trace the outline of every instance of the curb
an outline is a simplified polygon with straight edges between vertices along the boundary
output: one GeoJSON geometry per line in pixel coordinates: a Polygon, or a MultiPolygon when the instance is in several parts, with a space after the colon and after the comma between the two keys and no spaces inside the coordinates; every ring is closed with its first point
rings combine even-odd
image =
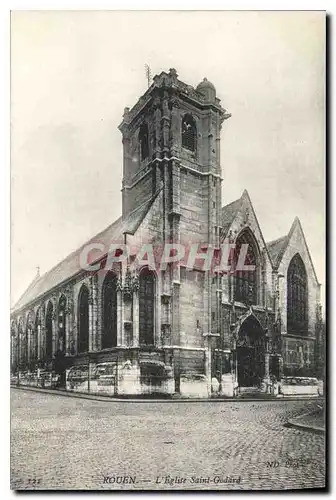
{"type": "Polygon", "coordinates": [[[310,415],[314,412],[310,411],[303,414],[302,414],[293,419],[287,421],[284,425],[285,427],[289,428],[293,428],[318,434],[325,434],[325,427],[321,427],[312,425],[303,424],[296,421],[296,420],[301,419],[306,416],[310,415]]]}
{"type": "Polygon", "coordinates": [[[294,428],[296,429],[314,433],[319,434],[325,434],[325,429],[320,427],[315,426],[311,426],[294,422],[290,420],[285,424],[284,425],[285,427],[290,428],[294,428]]]}
{"type": "Polygon", "coordinates": [[[59,396],[92,400],[111,403],[115,402],[134,403],[201,403],[246,402],[270,402],[293,401],[322,400],[325,398],[313,396],[314,397],[297,397],[269,398],[265,397],[261,398],[184,398],[164,398],[160,399],[156,398],[140,399],[142,398],[117,397],[80,393],[70,392],[54,389],[44,389],[35,387],[11,385],[11,389],[15,389],[59,396]]]}

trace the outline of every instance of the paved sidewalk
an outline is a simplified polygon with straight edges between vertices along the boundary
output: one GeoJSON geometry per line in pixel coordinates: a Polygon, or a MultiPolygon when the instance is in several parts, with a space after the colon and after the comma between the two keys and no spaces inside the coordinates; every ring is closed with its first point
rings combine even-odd
{"type": "Polygon", "coordinates": [[[323,402],[319,402],[314,410],[304,414],[292,419],[287,422],[286,426],[317,433],[321,434],[325,434],[325,410],[323,402]]]}
{"type": "Polygon", "coordinates": [[[324,397],[306,396],[271,397],[266,395],[258,397],[230,398],[221,397],[207,398],[185,398],[176,396],[172,398],[149,398],[121,397],[109,396],[76,392],[70,392],[63,389],[49,389],[26,386],[20,386],[12,385],[11,388],[21,390],[37,392],[68,397],[87,399],[91,400],[109,402],[147,403],[171,403],[188,402],[192,403],[209,402],[216,402],[220,403],[225,402],[254,402],[258,401],[262,402],[277,401],[290,401],[297,400],[304,401],[319,400],[324,401],[324,397]]]}

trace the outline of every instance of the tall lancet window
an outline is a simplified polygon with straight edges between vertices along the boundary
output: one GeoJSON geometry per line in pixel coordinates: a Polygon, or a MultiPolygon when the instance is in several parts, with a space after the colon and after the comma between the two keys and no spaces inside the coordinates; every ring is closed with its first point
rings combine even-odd
{"type": "Polygon", "coordinates": [[[30,362],[33,362],[37,360],[37,338],[35,324],[34,318],[32,313],[29,313],[27,320],[28,339],[29,343],[29,354],[30,362]]]}
{"type": "Polygon", "coordinates": [[[149,154],[149,150],[148,129],[148,125],[144,122],[140,127],[139,135],[140,153],[140,161],[142,161],[148,158],[149,154]]]}
{"type": "Polygon", "coordinates": [[[117,346],[117,277],[113,272],[108,272],[104,280],[102,292],[102,312],[103,316],[102,321],[103,326],[102,337],[102,347],[103,349],[117,346]]]}
{"type": "Polygon", "coordinates": [[[234,289],[234,300],[246,304],[250,305],[258,303],[258,275],[257,248],[253,236],[249,230],[245,230],[237,237],[234,256],[235,261],[234,264],[234,280],[235,284],[234,289]],[[239,269],[240,266],[237,266],[243,252],[246,252],[245,262],[241,262],[246,267],[250,266],[253,269],[249,270],[239,269]],[[243,245],[248,245],[244,247],[243,245]]]}
{"type": "Polygon", "coordinates": [[[139,341],[140,345],[153,345],[154,343],[155,308],[155,274],[147,268],[145,268],[140,272],[139,283],[139,341]]]}
{"type": "Polygon", "coordinates": [[[302,259],[298,253],[292,259],[289,265],[287,273],[287,328],[288,332],[298,332],[305,333],[308,328],[308,298],[307,273],[302,259]]]}
{"type": "Polygon", "coordinates": [[[88,288],[83,284],[79,292],[78,305],[78,328],[79,326],[78,335],[78,352],[81,353],[89,351],[89,292],[88,288]]]}
{"type": "Polygon", "coordinates": [[[25,363],[27,359],[27,340],[24,327],[23,320],[21,317],[19,321],[18,331],[19,351],[19,356],[20,364],[25,363]]]}
{"type": "Polygon", "coordinates": [[[58,349],[62,352],[66,351],[65,350],[66,336],[66,305],[67,303],[65,295],[61,295],[58,306],[58,349]]]}

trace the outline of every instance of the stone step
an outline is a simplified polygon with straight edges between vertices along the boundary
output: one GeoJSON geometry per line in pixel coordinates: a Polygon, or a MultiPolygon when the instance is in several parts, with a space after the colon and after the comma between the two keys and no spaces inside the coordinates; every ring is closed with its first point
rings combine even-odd
{"type": "Polygon", "coordinates": [[[256,387],[240,387],[238,391],[237,397],[240,398],[267,398],[267,399],[271,398],[271,399],[276,397],[277,396],[268,393],[262,392],[256,387]]]}
{"type": "Polygon", "coordinates": [[[245,392],[239,393],[237,394],[237,398],[242,399],[246,398],[247,399],[253,398],[260,399],[260,398],[265,399],[276,399],[276,396],[272,394],[265,393],[265,392],[256,391],[254,392],[245,392]]]}
{"type": "Polygon", "coordinates": [[[253,387],[240,387],[239,390],[240,393],[249,393],[260,392],[260,389],[257,387],[251,386],[253,387]]]}

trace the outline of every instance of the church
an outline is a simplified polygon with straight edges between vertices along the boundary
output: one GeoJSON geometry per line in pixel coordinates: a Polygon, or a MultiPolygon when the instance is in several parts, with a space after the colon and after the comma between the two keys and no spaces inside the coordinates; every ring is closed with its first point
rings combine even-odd
{"type": "Polygon", "coordinates": [[[214,85],[205,78],[195,88],[179,80],[175,68],[154,77],[152,84],[132,108],[125,108],[120,127],[123,149],[122,216],[45,274],[37,275],[11,312],[11,368],[13,384],[62,388],[66,390],[107,394],[117,396],[208,397],[236,397],[257,392],[276,397],[288,394],[317,394],[318,380],[321,376],[322,324],[319,284],[300,221],[296,216],[286,234],[271,242],[265,241],[248,193],[244,191],[240,198],[227,205],[222,204],[222,175],[220,155],[221,129],[230,125],[230,115],[222,106],[214,85]],[[131,251],[122,265],[117,262],[106,269],[107,251],[111,244],[136,248],[145,242],[159,249],[169,242],[189,247],[197,244],[200,252],[219,251],[224,243],[236,248],[247,246],[246,260],[254,271],[234,269],[235,256],[228,258],[233,268],[226,272],[218,272],[196,265],[191,269],[182,260],[156,270],[137,262],[136,254],[131,251]],[[81,265],[81,256],[86,248],[91,248],[90,258],[95,270],[81,265]]]}

